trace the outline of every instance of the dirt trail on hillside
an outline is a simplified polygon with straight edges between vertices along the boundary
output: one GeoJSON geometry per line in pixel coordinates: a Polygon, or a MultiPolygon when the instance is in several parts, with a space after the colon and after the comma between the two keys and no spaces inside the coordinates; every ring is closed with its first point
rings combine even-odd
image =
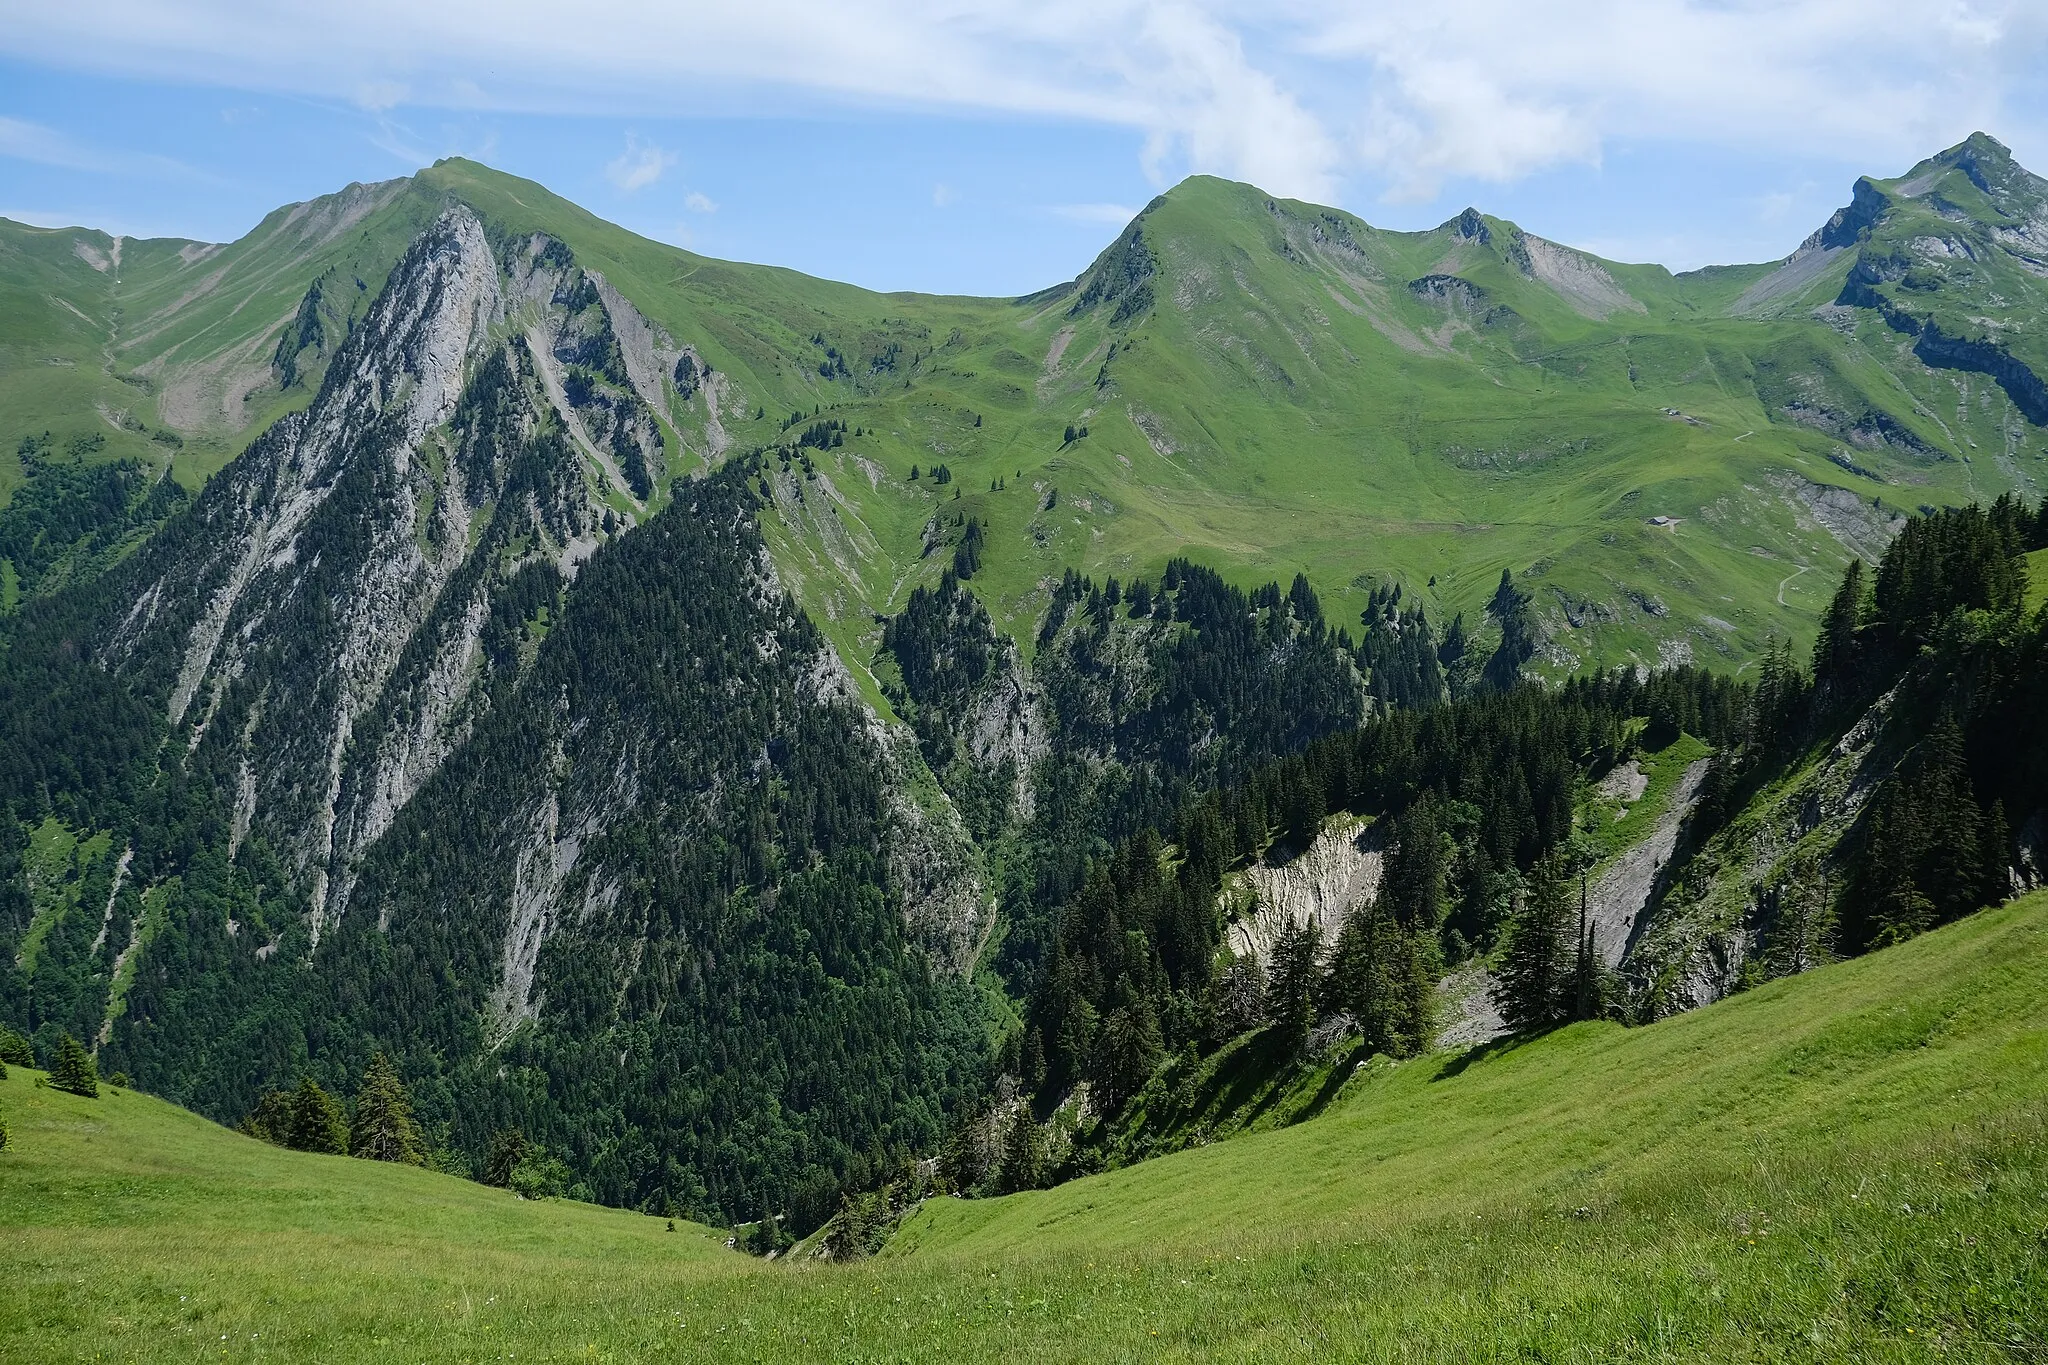
{"type": "Polygon", "coordinates": [[[1701,758],[1688,766],[1673,793],[1670,805],[1658,820],[1650,835],[1623,853],[1589,889],[1588,906],[1595,939],[1603,960],[1611,967],[1618,965],[1630,944],[1642,913],[1647,907],[1659,873],[1675,850],[1680,826],[1695,804],[1709,761],[1701,758]]]}

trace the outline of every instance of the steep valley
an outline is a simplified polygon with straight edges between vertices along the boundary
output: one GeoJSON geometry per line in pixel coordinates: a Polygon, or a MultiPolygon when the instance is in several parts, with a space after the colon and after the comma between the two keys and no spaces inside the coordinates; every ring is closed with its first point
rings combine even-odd
{"type": "Polygon", "coordinates": [[[464,160],[280,210],[234,245],[145,241],[0,223],[0,1016],[46,1063],[69,1035],[139,1089],[232,1124],[305,1076],[347,1093],[380,1054],[403,1073],[436,1163],[479,1176],[509,1134],[556,1158],[576,1199],[732,1226],[828,1255],[1014,1236],[923,1193],[1014,1194],[1319,1112],[1397,1057],[1605,1016],[1645,1024],[1934,929],[2039,881],[2048,843],[2039,557],[2048,541],[2046,184],[1981,134],[1853,198],[1786,261],[1681,274],[1602,261],[1472,210],[1419,234],[1202,177],[1158,197],[1077,281],[1012,301],[880,294],[644,241],[532,185],[464,160]],[[1538,1015],[1494,1008],[1528,973],[1529,907],[1547,907],[1583,965],[1551,962],[1538,1015]]]}

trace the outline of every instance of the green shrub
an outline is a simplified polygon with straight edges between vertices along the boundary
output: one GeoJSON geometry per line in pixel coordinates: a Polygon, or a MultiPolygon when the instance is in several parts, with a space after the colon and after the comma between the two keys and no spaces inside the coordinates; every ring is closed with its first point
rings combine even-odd
{"type": "Polygon", "coordinates": [[[4,1115],[0,1115],[0,1150],[6,1149],[10,1140],[10,1135],[4,1115]]]}
{"type": "Polygon", "coordinates": [[[534,1149],[512,1169],[508,1181],[509,1187],[523,1198],[536,1199],[562,1196],[571,1181],[571,1172],[561,1160],[542,1150],[534,1149]]]}

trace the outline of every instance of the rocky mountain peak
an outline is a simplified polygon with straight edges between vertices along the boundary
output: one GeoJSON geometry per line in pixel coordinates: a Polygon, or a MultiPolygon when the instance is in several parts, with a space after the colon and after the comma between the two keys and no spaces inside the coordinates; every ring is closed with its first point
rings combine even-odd
{"type": "Polygon", "coordinates": [[[1442,225],[1438,230],[1466,240],[1475,241],[1482,245],[1490,244],[1492,235],[1483,215],[1474,207],[1468,206],[1459,214],[1442,225]]]}

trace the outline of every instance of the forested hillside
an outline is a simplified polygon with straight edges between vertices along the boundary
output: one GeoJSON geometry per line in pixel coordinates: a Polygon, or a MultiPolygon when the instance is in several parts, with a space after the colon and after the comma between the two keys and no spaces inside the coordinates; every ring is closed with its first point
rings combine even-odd
{"type": "Polygon", "coordinates": [[[1917,935],[2040,882],[2048,837],[2048,611],[2027,609],[2027,554],[2048,546],[2048,508],[2005,499],[1911,521],[1868,576],[1856,561],[1842,577],[1810,670],[1774,651],[1754,684],[1696,671],[1592,673],[1555,689],[1524,685],[1392,712],[1184,800],[1168,826],[1141,830],[1098,861],[1057,916],[1051,949],[992,1105],[957,1123],[949,1150],[955,1184],[979,1192],[1033,1187],[1203,1139],[1204,1123],[1242,1120],[1223,1090],[1270,1104],[1293,1076],[1338,1083],[1359,1060],[1427,1052],[1461,1005],[1438,990],[1447,970],[1480,966],[1507,1027],[1526,1032],[1601,1016],[1641,1022],[1917,935]],[[1681,734],[1706,743],[1705,774],[1640,905],[1607,944],[1587,887],[1611,860],[1609,779],[1681,734]],[[1372,872],[1327,918],[1282,906],[1278,936],[1250,950],[1228,930],[1263,907],[1236,894],[1249,870],[1305,863],[1338,832],[1349,842],[1363,817],[1372,872]]]}

